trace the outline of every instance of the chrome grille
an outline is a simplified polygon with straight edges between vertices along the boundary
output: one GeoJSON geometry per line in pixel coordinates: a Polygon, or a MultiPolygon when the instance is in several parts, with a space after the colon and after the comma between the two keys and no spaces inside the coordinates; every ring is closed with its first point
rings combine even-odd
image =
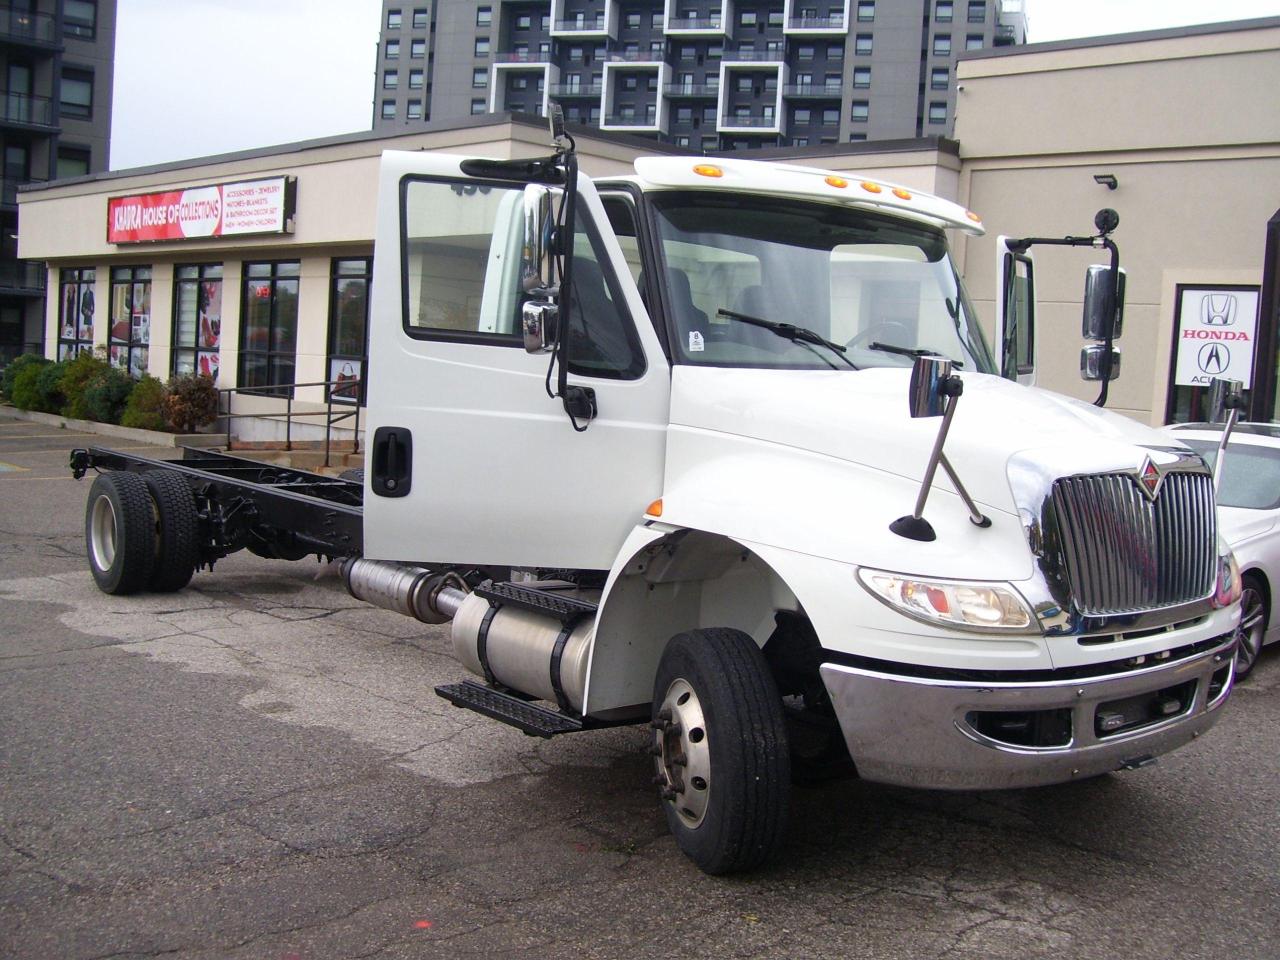
{"type": "Polygon", "coordinates": [[[1208,595],[1216,583],[1217,534],[1211,476],[1198,472],[1170,472],[1164,478],[1154,502],[1148,499],[1132,474],[1108,474],[1063,478],[1054,482],[1051,500],[1057,531],[1057,546],[1075,606],[1083,615],[1098,616],[1151,610],[1201,599],[1208,595]]]}

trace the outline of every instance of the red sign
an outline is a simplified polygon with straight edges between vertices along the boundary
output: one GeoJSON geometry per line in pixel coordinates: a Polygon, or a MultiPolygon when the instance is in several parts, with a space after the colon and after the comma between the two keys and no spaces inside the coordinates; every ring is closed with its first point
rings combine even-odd
{"type": "Polygon", "coordinates": [[[293,189],[288,177],[205,186],[183,190],[110,198],[108,202],[108,242],[116,244],[288,232],[293,211],[293,189]]]}

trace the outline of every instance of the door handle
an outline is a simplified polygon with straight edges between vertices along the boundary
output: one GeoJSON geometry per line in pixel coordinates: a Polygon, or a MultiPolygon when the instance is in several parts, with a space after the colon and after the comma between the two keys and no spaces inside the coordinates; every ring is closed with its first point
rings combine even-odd
{"type": "Polygon", "coordinates": [[[370,483],[372,492],[377,495],[389,498],[407,497],[412,485],[412,436],[410,429],[386,425],[376,429],[371,450],[372,474],[370,483]]]}

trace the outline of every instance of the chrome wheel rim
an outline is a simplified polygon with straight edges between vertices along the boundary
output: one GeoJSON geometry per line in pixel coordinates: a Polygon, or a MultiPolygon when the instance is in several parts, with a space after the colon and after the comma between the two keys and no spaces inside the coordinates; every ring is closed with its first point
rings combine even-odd
{"type": "Polygon", "coordinates": [[[92,508],[90,528],[91,551],[94,564],[97,569],[104,573],[110,569],[116,556],[117,526],[114,508],[109,497],[104,495],[98,497],[92,508]]]}
{"type": "Polygon", "coordinates": [[[1260,654],[1265,626],[1265,612],[1262,597],[1259,591],[1253,587],[1247,585],[1242,592],[1241,603],[1241,619],[1236,631],[1237,639],[1236,656],[1237,672],[1246,673],[1251,669],[1260,654]]]}
{"type": "Polygon", "coordinates": [[[683,823],[690,828],[697,828],[705,817],[711,789],[711,770],[709,746],[703,711],[696,692],[686,680],[677,678],[670,684],[654,722],[656,741],[654,752],[657,760],[657,778],[664,800],[671,804],[683,823]]]}

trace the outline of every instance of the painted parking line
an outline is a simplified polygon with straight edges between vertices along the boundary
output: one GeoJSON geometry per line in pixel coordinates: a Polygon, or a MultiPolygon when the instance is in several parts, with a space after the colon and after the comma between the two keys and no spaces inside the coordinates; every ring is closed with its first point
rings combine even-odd
{"type": "Polygon", "coordinates": [[[29,468],[22,467],[17,465],[0,461],[0,473],[5,472],[28,472],[29,468]]]}

